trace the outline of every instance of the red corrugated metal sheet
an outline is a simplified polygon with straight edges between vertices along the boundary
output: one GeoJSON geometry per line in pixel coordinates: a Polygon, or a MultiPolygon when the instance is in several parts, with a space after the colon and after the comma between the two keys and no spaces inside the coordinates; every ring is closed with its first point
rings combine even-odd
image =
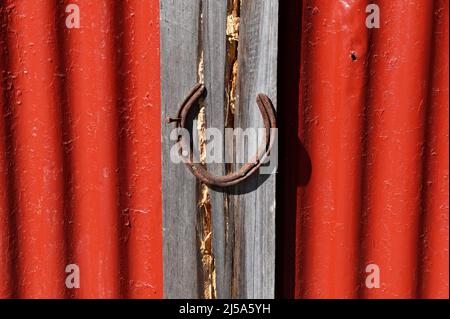
{"type": "Polygon", "coordinates": [[[282,2],[281,49],[280,117],[285,127],[281,129],[281,166],[279,231],[280,235],[280,296],[306,298],[449,298],[448,213],[448,176],[449,172],[448,125],[449,108],[448,95],[448,1],[410,0],[344,1],[306,0],[301,3],[294,1],[282,2]],[[366,24],[366,6],[372,2],[380,6],[381,28],[367,29],[366,24]],[[380,288],[366,287],[367,265],[374,265],[380,269],[380,288]]]}
{"type": "Polygon", "coordinates": [[[103,297],[162,297],[161,183],[159,52],[159,2],[155,0],[132,0],[116,2],[107,0],[35,1],[7,0],[0,3],[1,33],[1,83],[2,87],[0,135],[0,297],[103,297]],[[80,269],[80,289],[66,289],[65,266],[76,263],[80,269]],[[77,4],[80,10],[81,27],[69,29],[66,25],[66,9],[68,4],[77,4]]]}
{"type": "MultiPolygon", "coordinates": [[[[278,290],[280,296],[306,298],[449,298],[449,236],[448,59],[449,53],[448,22],[448,0],[335,0],[280,1],[280,171],[278,189],[278,290]],[[380,7],[381,24],[379,29],[367,29],[367,6],[373,3],[380,7]],[[368,264],[380,269],[380,288],[370,288],[366,286],[368,264]]],[[[41,0],[5,0],[0,3],[0,297],[150,298],[162,296],[161,175],[159,38],[159,0],[41,0]],[[66,267],[70,263],[80,267],[80,289],[66,288],[66,267]],[[69,29],[66,24],[68,4],[79,5],[81,27],[69,29]]]]}

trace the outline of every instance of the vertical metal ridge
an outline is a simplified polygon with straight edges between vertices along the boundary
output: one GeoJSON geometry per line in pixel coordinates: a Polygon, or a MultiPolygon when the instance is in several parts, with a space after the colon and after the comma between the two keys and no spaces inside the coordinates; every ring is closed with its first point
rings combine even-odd
{"type": "Polygon", "coordinates": [[[16,239],[17,243],[14,261],[17,272],[15,294],[19,297],[45,297],[60,298],[65,296],[63,281],[64,266],[63,213],[63,188],[62,151],[60,146],[62,141],[61,129],[58,125],[60,114],[57,70],[55,21],[53,14],[55,7],[53,3],[42,5],[36,2],[25,3],[21,1],[7,1],[5,5],[8,18],[7,44],[9,49],[8,91],[9,97],[10,124],[12,160],[11,166],[14,178],[14,207],[9,208],[14,212],[16,239]],[[40,19],[29,19],[35,15],[40,19]]]}
{"type": "Polygon", "coordinates": [[[305,25],[309,26],[304,31],[304,52],[301,76],[302,104],[302,135],[306,150],[310,157],[312,164],[311,178],[300,195],[301,225],[301,275],[304,279],[300,288],[300,296],[304,298],[354,298],[358,296],[359,251],[358,247],[361,204],[362,197],[360,183],[362,172],[362,132],[365,103],[366,68],[368,36],[368,31],[365,25],[365,2],[361,1],[325,3],[321,1],[308,1],[305,14],[305,25]]]}
{"type": "Polygon", "coordinates": [[[377,289],[369,289],[363,286],[362,296],[368,298],[415,298],[418,273],[419,224],[421,211],[422,163],[424,159],[425,117],[428,106],[427,97],[429,78],[433,16],[433,3],[428,1],[420,1],[414,4],[408,1],[397,2],[379,1],[380,10],[387,17],[396,15],[399,11],[403,13],[404,19],[385,19],[380,28],[375,33],[372,44],[371,68],[372,70],[369,100],[369,125],[367,133],[368,142],[366,195],[364,209],[365,216],[362,243],[365,265],[376,264],[382,273],[381,287],[377,289]]]}
{"type": "Polygon", "coordinates": [[[0,124],[0,278],[4,279],[0,281],[0,298],[9,298],[15,296],[14,286],[16,277],[14,269],[12,265],[12,261],[15,250],[12,231],[15,228],[12,222],[13,218],[11,210],[12,204],[12,198],[10,190],[12,187],[12,175],[10,171],[10,165],[12,161],[11,156],[9,118],[9,98],[8,89],[9,85],[7,69],[9,68],[7,37],[8,22],[7,15],[7,11],[4,1],[0,5],[0,72],[0,113],[1,117],[0,124]]]}
{"type": "Polygon", "coordinates": [[[119,32],[122,32],[123,42],[120,71],[121,113],[120,137],[123,149],[120,153],[121,189],[121,208],[123,236],[126,265],[123,274],[126,278],[126,296],[130,298],[162,298],[162,230],[161,162],[160,118],[159,29],[159,1],[149,0],[133,0],[121,3],[119,21],[124,22],[119,32]]]}
{"type": "Polygon", "coordinates": [[[109,1],[79,1],[83,24],[83,29],[66,29],[65,39],[67,80],[68,112],[70,120],[70,140],[65,142],[70,144],[69,154],[72,164],[72,183],[71,220],[73,232],[73,262],[80,267],[80,289],[76,290],[76,298],[116,298],[120,296],[119,285],[119,242],[118,173],[117,145],[118,141],[118,101],[116,70],[115,26],[113,21],[116,5],[109,1]]]}
{"type": "Polygon", "coordinates": [[[434,11],[433,50],[433,62],[430,67],[431,81],[429,88],[429,106],[427,110],[426,127],[426,142],[424,166],[423,190],[424,194],[424,209],[423,213],[420,238],[421,238],[420,275],[417,296],[421,298],[436,298],[449,299],[449,215],[449,151],[448,147],[449,129],[449,64],[448,60],[449,54],[449,2],[440,0],[435,2],[434,11]]]}

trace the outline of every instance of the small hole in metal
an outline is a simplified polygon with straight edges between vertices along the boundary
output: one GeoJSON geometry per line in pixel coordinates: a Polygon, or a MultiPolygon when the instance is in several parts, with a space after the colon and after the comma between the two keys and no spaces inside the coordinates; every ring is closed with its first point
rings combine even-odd
{"type": "Polygon", "coordinates": [[[357,56],[355,52],[352,52],[351,55],[352,61],[356,61],[357,60],[357,56]]]}

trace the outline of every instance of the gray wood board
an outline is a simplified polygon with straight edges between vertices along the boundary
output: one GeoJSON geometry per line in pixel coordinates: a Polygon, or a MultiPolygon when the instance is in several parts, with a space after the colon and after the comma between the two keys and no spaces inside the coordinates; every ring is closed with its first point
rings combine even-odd
{"type": "MultiPolygon", "coordinates": [[[[232,200],[234,212],[236,238],[240,239],[235,243],[235,251],[239,250],[239,274],[235,275],[238,279],[235,283],[240,287],[235,289],[233,297],[240,298],[274,298],[275,272],[275,224],[276,194],[276,174],[271,175],[260,175],[249,185],[241,187],[244,194],[233,196],[232,200]]],[[[261,92],[267,94],[271,99],[276,109],[277,102],[277,65],[278,43],[278,0],[244,1],[242,2],[239,56],[238,93],[238,108],[235,116],[236,126],[245,128],[250,127],[263,127],[261,115],[255,103],[256,95],[261,92]]],[[[249,147],[256,149],[257,145],[250,142],[249,147]]],[[[276,157],[275,150],[272,158],[276,157]]]]}
{"type": "MultiPolygon", "coordinates": [[[[221,0],[203,0],[203,42],[205,69],[205,84],[208,93],[205,100],[206,120],[207,127],[218,128],[222,133],[225,125],[224,105],[225,101],[225,75],[226,53],[226,32],[227,10],[227,1],[221,0]]],[[[227,248],[227,238],[226,219],[224,207],[225,193],[211,189],[209,190],[212,208],[212,219],[213,233],[212,237],[213,253],[215,261],[216,273],[216,290],[218,298],[231,298],[225,292],[229,282],[231,273],[226,269],[229,269],[225,255],[227,248]]],[[[217,175],[225,175],[225,165],[221,164],[208,164],[208,170],[217,175]]],[[[223,154],[223,161],[225,158],[225,154],[223,154]]]]}
{"type": "Polygon", "coordinates": [[[196,179],[186,169],[182,164],[175,164],[170,161],[170,150],[174,143],[169,137],[173,126],[164,124],[165,117],[175,115],[181,102],[195,83],[197,78],[198,33],[199,6],[198,1],[161,0],[160,4],[161,54],[162,122],[162,180],[163,202],[163,243],[164,275],[164,297],[169,298],[198,298],[200,289],[197,271],[198,267],[198,262],[196,250],[196,208],[196,179]]]}
{"type": "MultiPolygon", "coordinates": [[[[240,194],[232,194],[210,189],[213,230],[213,252],[215,259],[217,291],[218,298],[274,298],[275,280],[275,175],[258,177],[249,184],[237,187],[232,191],[240,194]],[[252,190],[252,183],[259,186],[252,190]]],[[[227,0],[202,0],[202,6],[200,0],[161,0],[161,58],[162,120],[175,114],[181,101],[197,80],[199,48],[203,46],[205,66],[205,84],[208,93],[205,100],[207,126],[223,130],[225,118],[224,113],[225,89],[226,31],[227,0]],[[200,9],[203,13],[203,31],[199,30],[200,9]]],[[[201,284],[198,273],[199,261],[196,232],[197,215],[197,182],[182,164],[175,164],[170,161],[170,150],[174,142],[168,139],[172,126],[162,125],[162,148],[164,255],[164,295],[168,298],[201,298],[201,284]]],[[[268,94],[276,107],[278,28],[278,0],[242,0],[239,48],[238,100],[235,117],[236,126],[244,128],[251,127],[262,127],[262,120],[255,102],[256,94],[260,92],[268,94]]],[[[208,170],[221,175],[225,173],[224,165],[208,164],[208,170]]]]}

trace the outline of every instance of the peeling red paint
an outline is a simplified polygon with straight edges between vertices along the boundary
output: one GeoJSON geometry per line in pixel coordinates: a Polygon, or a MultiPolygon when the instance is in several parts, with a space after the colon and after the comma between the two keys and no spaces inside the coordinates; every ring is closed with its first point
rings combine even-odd
{"type": "Polygon", "coordinates": [[[380,0],[374,1],[380,8],[381,24],[379,29],[368,29],[365,24],[367,1],[339,1],[307,0],[301,4],[289,0],[282,11],[281,54],[280,115],[285,127],[280,129],[281,138],[279,198],[280,268],[279,295],[285,297],[314,298],[448,298],[448,163],[448,1],[398,1],[380,0]],[[380,288],[366,288],[366,267],[374,263],[380,268],[380,288]],[[282,168],[296,166],[294,173],[282,168]],[[299,137],[293,148],[292,136],[299,137]],[[283,140],[290,146],[283,148],[283,140]]]}
{"type": "Polygon", "coordinates": [[[0,297],[53,298],[73,297],[82,298],[162,298],[161,175],[159,57],[159,2],[155,0],[132,0],[120,2],[103,0],[56,1],[27,1],[9,0],[0,3],[1,31],[1,81],[2,85],[0,137],[0,256],[0,297]],[[67,289],[65,285],[65,266],[76,263],[80,268],[80,289],[67,289]],[[68,29],[65,23],[69,3],[80,7],[80,28],[68,29]]]}
{"type": "MultiPolygon", "coordinates": [[[[280,58],[280,171],[278,189],[278,294],[283,297],[312,298],[448,298],[449,194],[448,103],[448,0],[373,0],[381,9],[381,29],[368,29],[365,24],[369,1],[290,0],[281,2],[280,58]],[[366,267],[371,263],[380,268],[380,288],[366,288],[366,267]]],[[[159,35],[159,0],[84,0],[36,1],[6,0],[0,3],[0,276],[0,298],[162,298],[162,254],[159,35]],[[65,266],[76,263],[80,268],[80,289],[66,289],[65,266]],[[67,4],[80,6],[80,29],[68,29],[65,24],[67,4]]]]}

